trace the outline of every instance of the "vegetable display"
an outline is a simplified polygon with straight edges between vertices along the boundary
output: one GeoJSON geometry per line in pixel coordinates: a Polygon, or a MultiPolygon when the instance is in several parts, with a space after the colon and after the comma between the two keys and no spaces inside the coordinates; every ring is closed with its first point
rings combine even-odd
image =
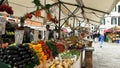
{"type": "Polygon", "coordinates": [[[10,67],[11,65],[11,68],[15,67],[20,68],[27,68],[27,65],[33,64],[34,62],[34,65],[28,68],[33,68],[37,63],[35,62],[39,62],[38,61],[35,54],[33,53],[35,52],[33,52],[29,49],[28,44],[21,44],[19,45],[13,46],[9,46],[5,48],[1,48],[0,51],[0,62],[3,62],[9,65],[10,67]]]}

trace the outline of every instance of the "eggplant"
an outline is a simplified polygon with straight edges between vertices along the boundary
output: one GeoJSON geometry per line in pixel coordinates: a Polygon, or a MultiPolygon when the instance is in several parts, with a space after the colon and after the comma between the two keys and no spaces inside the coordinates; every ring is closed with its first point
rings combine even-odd
{"type": "Polygon", "coordinates": [[[13,58],[13,61],[16,62],[22,60],[21,57],[16,57],[18,58],[13,58]]]}
{"type": "Polygon", "coordinates": [[[17,55],[9,55],[8,58],[16,58],[20,56],[17,55]]]}
{"type": "Polygon", "coordinates": [[[28,47],[28,45],[19,44],[18,46],[17,44],[18,47],[23,48],[28,47]]]}
{"type": "Polygon", "coordinates": [[[6,50],[7,54],[17,54],[19,52],[15,50],[7,50],[7,52],[6,50]]]}
{"type": "Polygon", "coordinates": [[[24,64],[24,60],[16,62],[13,64],[16,66],[23,64],[24,64]]]}
{"type": "Polygon", "coordinates": [[[13,61],[9,61],[9,64],[13,64],[13,61]]]}
{"type": "Polygon", "coordinates": [[[9,60],[6,59],[5,61],[4,59],[4,63],[9,63],[9,60]]]}
{"type": "Polygon", "coordinates": [[[18,50],[18,47],[14,46],[9,46],[5,48],[8,50],[18,50]]]}
{"type": "Polygon", "coordinates": [[[25,49],[23,48],[18,48],[18,51],[25,51],[25,49]]]}
{"type": "Polygon", "coordinates": [[[23,51],[18,54],[23,55],[28,54],[24,51],[23,51]]]}
{"type": "Polygon", "coordinates": [[[25,55],[23,55],[22,58],[28,58],[30,56],[27,54],[25,55]]]}

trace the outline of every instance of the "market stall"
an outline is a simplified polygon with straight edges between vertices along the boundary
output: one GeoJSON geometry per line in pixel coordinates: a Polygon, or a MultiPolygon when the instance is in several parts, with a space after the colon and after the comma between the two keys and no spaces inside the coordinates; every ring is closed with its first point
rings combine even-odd
{"type": "Polygon", "coordinates": [[[120,27],[118,26],[114,26],[104,31],[105,37],[105,41],[109,42],[113,42],[116,43],[114,42],[119,43],[120,33],[119,34],[120,27]]]}
{"type": "MultiPolygon", "coordinates": [[[[81,51],[79,50],[82,50],[84,46],[84,44],[76,43],[73,44],[74,40],[73,37],[71,41],[70,39],[66,44],[70,44],[71,45],[66,45],[61,42],[63,41],[59,42],[47,41],[46,42],[42,40],[37,43],[36,42],[34,43],[28,43],[18,44],[18,45],[16,44],[6,45],[6,48],[5,46],[0,48],[0,52],[1,56],[0,57],[0,61],[3,62],[12,68],[14,67],[21,68],[21,67],[24,68],[24,67],[27,68],[31,68],[35,67],[35,68],[39,67],[38,68],[42,65],[46,67],[46,68],[50,67],[51,68],[56,67],[60,67],[58,68],[63,67],[60,65],[64,65],[64,67],[69,68],[69,67],[74,68],[75,65],[77,64],[77,65],[81,63],[81,51]]],[[[64,41],[66,41],[65,39],[64,41]]],[[[0,65],[2,65],[1,63],[0,65]]],[[[81,67],[80,65],[79,67],[81,67]]]]}
{"type": "Polygon", "coordinates": [[[71,0],[68,2],[64,0],[28,0],[27,2],[24,0],[16,0],[18,1],[10,0],[6,0],[1,4],[0,9],[1,12],[0,27],[2,23],[2,28],[0,28],[0,34],[1,39],[6,38],[10,39],[10,41],[4,40],[2,40],[0,47],[0,66],[5,66],[12,68],[80,68],[83,66],[82,61],[83,61],[87,64],[85,64],[85,68],[88,64],[87,62],[90,62],[91,67],[92,67],[92,52],[91,49],[89,53],[87,53],[88,51],[92,46],[92,42],[84,39],[85,37],[89,36],[89,28],[87,27],[81,27],[80,24],[84,22],[88,24],[100,25],[100,20],[101,20],[97,14],[101,16],[101,19],[105,14],[109,13],[114,6],[117,2],[117,0],[108,1],[108,0],[104,2],[104,0],[102,2],[103,4],[102,8],[100,3],[99,5],[99,1],[97,2],[95,0],[91,1],[83,0],[85,1],[75,0],[71,0]],[[32,29],[30,28],[34,26],[34,28],[41,27],[46,27],[46,28],[43,35],[47,40],[43,38],[44,39],[38,39],[39,34],[39,30],[32,29]],[[6,24],[8,23],[5,22],[10,22],[11,18],[16,24],[17,22],[17,26],[7,27],[13,23],[6,24]],[[58,34],[57,38],[47,39],[52,37],[53,37],[53,31],[54,31],[58,34]],[[65,25],[71,29],[70,31],[65,30],[65,25]],[[49,29],[50,25],[54,27],[53,30],[49,29]],[[100,6],[97,7],[92,4],[96,3],[100,6]],[[84,61],[84,56],[87,57],[86,60],[84,61]],[[76,34],[75,36],[75,32],[80,32],[76,34]],[[87,61],[89,59],[87,59],[88,57],[91,61],[87,61]],[[63,35],[66,34],[70,36],[63,35]],[[90,54],[90,57],[87,56],[90,54]],[[84,55],[84,51],[86,52],[84,55]],[[103,8],[103,7],[105,7],[107,8],[103,8]],[[24,26],[26,25],[27,27],[24,26]]]}

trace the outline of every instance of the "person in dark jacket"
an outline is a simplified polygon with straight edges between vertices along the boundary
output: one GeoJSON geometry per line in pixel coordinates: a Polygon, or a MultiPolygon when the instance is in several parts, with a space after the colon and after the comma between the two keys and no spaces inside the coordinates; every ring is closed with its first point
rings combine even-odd
{"type": "Polygon", "coordinates": [[[42,32],[40,30],[39,33],[38,38],[41,39],[42,39],[42,32]]]}
{"type": "Polygon", "coordinates": [[[45,38],[45,40],[50,40],[55,37],[54,36],[54,34],[53,36],[54,32],[54,31],[50,29],[50,26],[48,25],[46,25],[45,38]]]}

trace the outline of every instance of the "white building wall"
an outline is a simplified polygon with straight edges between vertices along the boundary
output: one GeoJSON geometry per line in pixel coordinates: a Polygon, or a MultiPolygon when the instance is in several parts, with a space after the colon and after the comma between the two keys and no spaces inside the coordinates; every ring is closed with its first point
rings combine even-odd
{"type": "Polygon", "coordinates": [[[102,32],[106,29],[108,29],[114,26],[118,26],[118,16],[119,18],[120,16],[120,12],[118,12],[118,7],[120,4],[120,2],[118,2],[118,4],[116,6],[116,12],[114,7],[113,11],[110,11],[112,12],[108,15],[105,15],[105,25],[101,24],[100,28],[100,32],[102,32]],[[117,19],[116,23],[117,23],[117,24],[112,24],[111,23],[111,19],[112,17],[116,17],[117,19]]]}

